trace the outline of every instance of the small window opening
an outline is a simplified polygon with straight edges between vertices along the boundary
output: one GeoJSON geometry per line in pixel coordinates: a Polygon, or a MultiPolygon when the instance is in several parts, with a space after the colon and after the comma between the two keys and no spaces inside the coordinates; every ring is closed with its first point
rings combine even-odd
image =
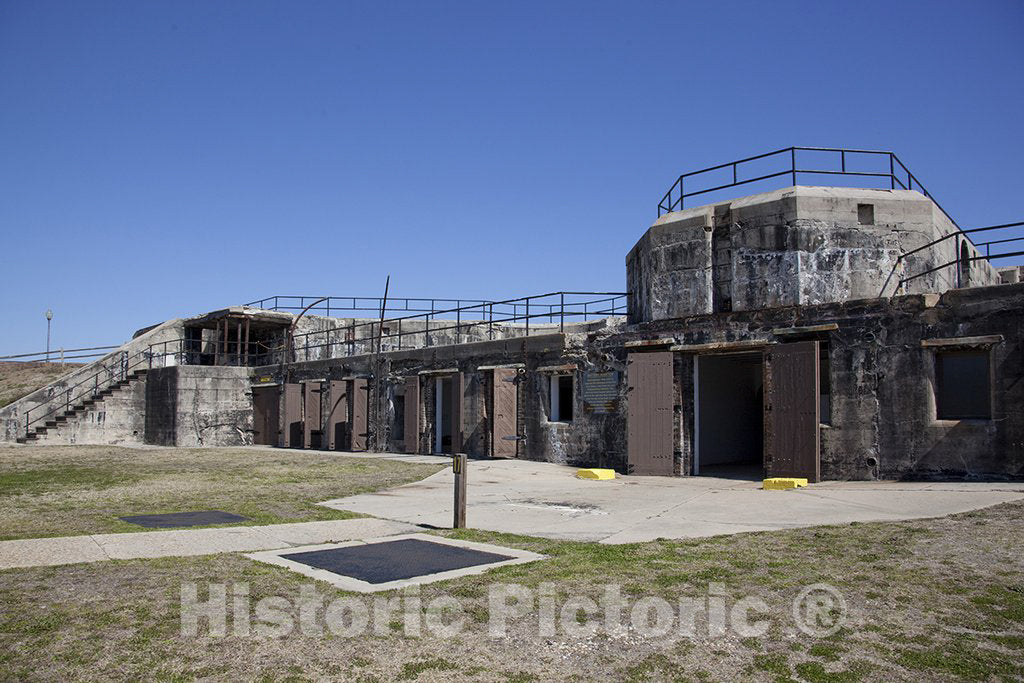
{"type": "Polygon", "coordinates": [[[963,350],[936,352],[936,396],[937,418],[945,420],[968,419],[991,419],[991,402],[989,356],[987,350],[963,350]]]}
{"type": "Polygon", "coordinates": [[[832,425],[831,404],[831,384],[829,343],[821,343],[819,347],[819,400],[820,424],[832,425]]]}
{"type": "Polygon", "coordinates": [[[961,281],[960,286],[965,286],[969,284],[970,278],[970,272],[971,256],[967,241],[965,240],[961,242],[960,262],[961,276],[961,281]]]}
{"type": "Polygon", "coordinates": [[[873,225],[875,221],[874,218],[874,206],[871,204],[857,204],[858,223],[864,225],[873,225]]]}
{"type": "Polygon", "coordinates": [[[549,379],[550,385],[550,422],[571,422],[574,416],[573,405],[573,390],[574,380],[572,375],[551,375],[549,379]]]}

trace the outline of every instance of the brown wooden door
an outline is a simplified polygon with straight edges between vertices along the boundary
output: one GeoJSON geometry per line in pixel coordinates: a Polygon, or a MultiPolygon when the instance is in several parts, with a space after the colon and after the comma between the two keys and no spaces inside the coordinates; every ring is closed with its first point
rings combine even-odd
{"type": "Polygon", "coordinates": [[[769,477],[797,477],[817,481],[820,475],[819,442],[819,350],[817,341],[778,344],[767,355],[765,404],[767,431],[766,436],[767,472],[769,477]]]}
{"type": "Polygon", "coordinates": [[[454,373],[451,377],[451,432],[452,454],[463,453],[463,438],[462,421],[464,386],[464,373],[454,373]]]}
{"type": "Polygon", "coordinates": [[[284,393],[284,425],[282,437],[282,446],[288,448],[301,448],[303,441],[302,396],[302,385],[297,383],[288,383],[283,385],[284,393]]]}
{"type": "Polygon", "coordinates": [[[303,446],[308,449],[321,447],[322,425],[322,413],[321,406],[322,382],[303,382],[303,401],[304,431],[303,446]]]}
{"type": "Polygon", "coordinates": [[[343,450],[347,443],[347,434],[349,415],[347,384],[345,380],[331,380],[329,384],[329,407],[326,424],[327,432],[327,449],[332,450],[343,450]]]}
{"type": "Polygon", "coordinates": [[[280,408],[280,386],[253,387],[253,410],[254,444],[278,446],[280,428],[279,424],[280,408]]]}
{"type": "Polygon", "coordinates": [[[358,378],[350,381],[349,390],[350,399],[352,403],[351,451],[367,451],[368,424],[368,383],[366,379],[358,378]]]}
{"type": "Polygon", "coordinates": [[[497,457],[517,457],[517,423],[518,419],[517,386],[515,382],[518,372],[514,369],[495,369],[493,373],[492,392],[493,401],[492,438],[492,456],[497,457]]]}
{"type": "Polygon", "coordinates": [[[627,422],[627,451],[630,474],[651,475],[674,475],[673,372],[673,354],[669,352],[628,353],[627,378],[628,387],[627,394],[628,407],[627,422]]]}
{"type": "Polygon", "coordinates": [[[404,447],[406,453],[418,453],[420,449],[420,380],[419,376],[407,377],[405,381],[404,414],[404,447]]]}

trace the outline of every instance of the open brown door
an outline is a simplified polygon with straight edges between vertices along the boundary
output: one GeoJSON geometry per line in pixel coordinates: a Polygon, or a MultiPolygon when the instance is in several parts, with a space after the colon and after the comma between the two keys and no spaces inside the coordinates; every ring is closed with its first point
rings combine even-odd
{"type": "Polygon", "coordinates": [[[463,453],[463,436],[462,421],[464,386],[464,374],[457,372],[451,375],[451,434],[452,454],[463,453]]]}
{"type": "Polygon", "coordinates": [[[302,396],[302,385],[297,383],[288,383],[283,385],[284,395],[284,426],[281,445],[286,448],[301,448],[303,441],[302,396]]]}
{"type": "Polygon", "coordinates": [[[368,383],[366,379],[359,378],[350,380],[349,393],[352,406],[351,443],[350,450],[362,452],[367,450],[368,424],[368,383]]]}
{"type": "Polygon", "coordinates": [[[322,382],[303,382],[304,420],[304,426],[303,447],[308,449],[321,447],[322,429],[322,412],[321,408],[322,382]]]}
{"type": "Polygon", "coordinates": [[[517,369],[493,369],[492,395],[493,399],[492,439],[492,457],[517,457],[517,419],[518,415],[517,406],[517,386],[515,382],[517,375],[517,369]]]}
{"type": "Polygon", "coordinates": [[[628,385],[627,448],[629,473],[641,475],[674,475],[673,374],[673,354],[669,352],[628,353],[627,378],[628,385]]]}
{"type": "Polygon", "coordinates": [[[767,353],[765,402],[766,420],[765,448],[767,477],[806,477],[812,483],[820,478],[819,439],[819,343],[815,341],[777,344],[767,353]]]}
{"type": "Polygon", "coordinates": [[[327,449],[332,450],[343,450],[347,440],[348,416],[349,409],[348,404],[347,382],[343,380],[331,380],[329,384],[329,407],[326,424],[327,449]]]}
{"type": "Polygon", "coordinates": [[[406,453],[418,453],[420,441],[420,376],[407,377],[405,381],[404,416],[404,447],[406,453]]]}
{"type": "Polygon", "coordinates": [[[280,410],[280,389],[278,385],[262,387],[253,387],[253,422],[254,434],[253,443],[257,445],[266,445],[277,446],[280,432],[279,420],[280,410]]]}

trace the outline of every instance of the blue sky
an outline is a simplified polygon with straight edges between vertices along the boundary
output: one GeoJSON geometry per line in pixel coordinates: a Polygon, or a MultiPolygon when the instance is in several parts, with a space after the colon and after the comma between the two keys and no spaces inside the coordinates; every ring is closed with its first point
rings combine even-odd
{"type": "Polygon", "coordinates": [[[33,352],[45,346],[45,309],[54,310],[53,347],[120,342],[141,326],[276,294],[379,295],[390,273],[393,295],[500,298],[565,289],[619,291],[625,287],[624,255],[655,217],[658,200],[680,172],[792,145],[894,149],[964,227],[1021,220],[1024,3],[1018,2],[226,2],[61,2],[9,0],[0,4],[0,224],[3,281],[1,353],[33,352]]]}

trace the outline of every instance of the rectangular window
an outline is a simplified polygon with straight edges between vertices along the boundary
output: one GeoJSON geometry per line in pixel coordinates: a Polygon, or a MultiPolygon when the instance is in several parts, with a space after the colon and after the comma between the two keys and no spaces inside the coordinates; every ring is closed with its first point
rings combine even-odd
{"type": "Polygon", "coordinates": [[[549,375],[550,391],[549,397],[550,403],[550,413],[549,422],[569,422],[573,421],[574,393],[574,380],[572,375],[549,375]]]}
{"type": "Polygon", "coordinates": [[[985,350],[936,351],[935,360],[937,418],[945,420],[968,419],[991,419],[991,398],[989,352],[985,350]]]}
{"type": "Polygon", "coordinates": [[[858,223],[864,225],[873,225],[875,221],[874,216],[874,207],[870,204],[857,204],[858,219],[858,223]]]}

